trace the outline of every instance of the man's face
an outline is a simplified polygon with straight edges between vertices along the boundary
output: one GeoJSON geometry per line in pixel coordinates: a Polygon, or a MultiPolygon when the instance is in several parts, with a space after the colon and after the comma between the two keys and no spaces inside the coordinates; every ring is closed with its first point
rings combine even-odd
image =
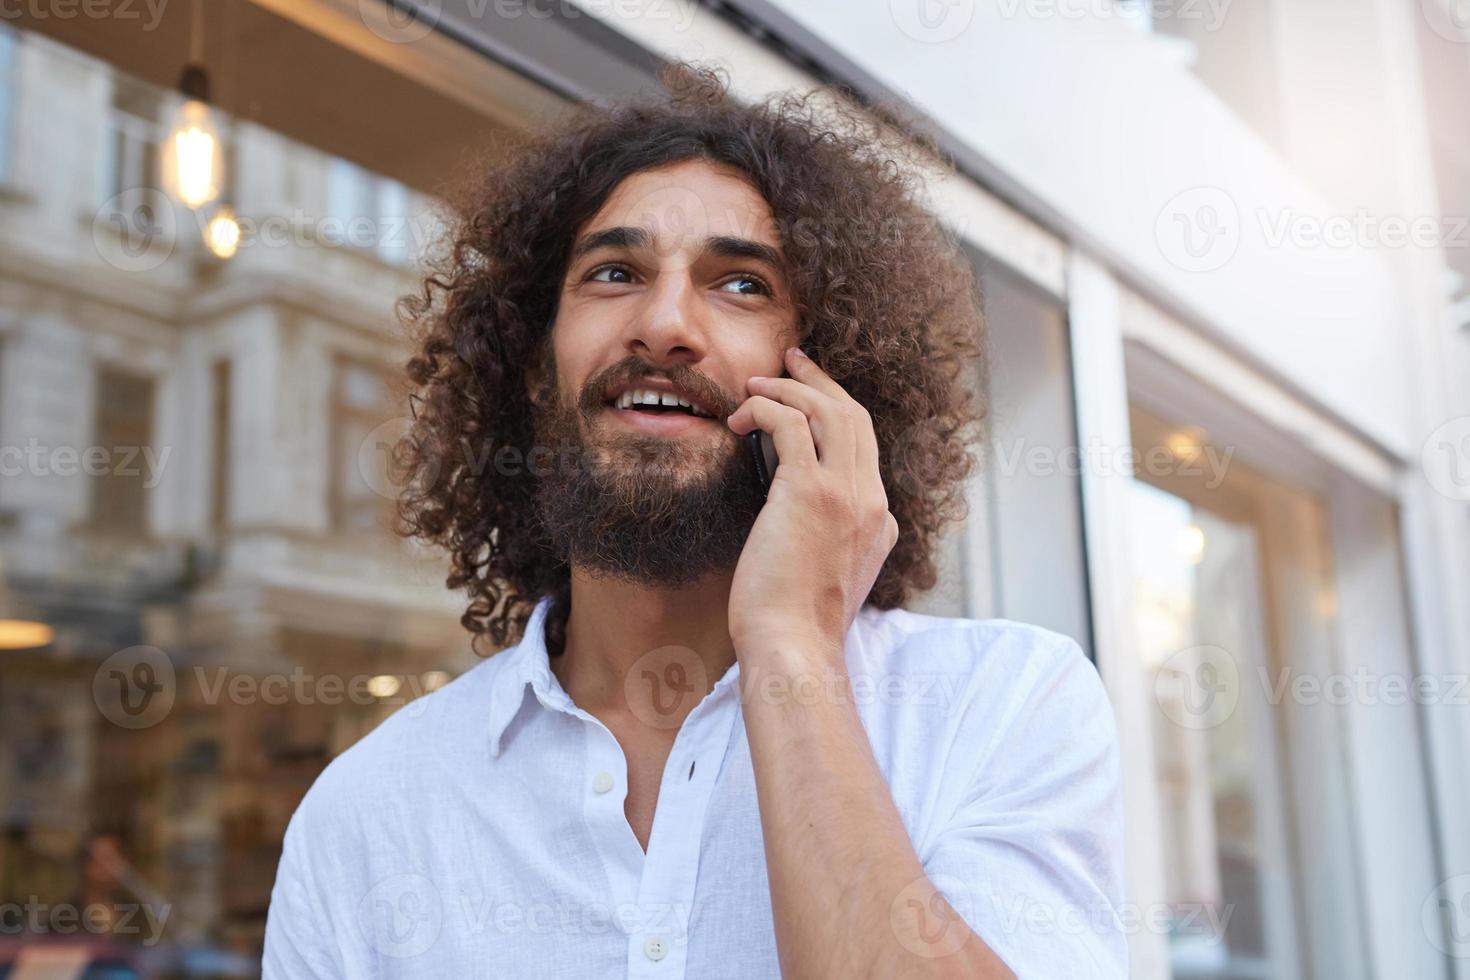
{"type": "Polygon", "coordinates": [[[797,342],[795,314],[772,213],[763,196],[737,172],[700,160],[633,174],[618,186],[603,207],[576,233],[551,336],[553,362],[529,373],[529,387],[538,400],[537,441],[575,459],[542,479],[542,519],[554,539],[578,563],[655,584],[679,584],[732,565],[761,504],[749,458],[723,420],[744,400],[749,376],[781,374],[783,348],[797,342]],[[660,394],[658,406],[643,404],[647,390],[660,394]],[[692,405],[662,405],[663,394],[692,405]]]}

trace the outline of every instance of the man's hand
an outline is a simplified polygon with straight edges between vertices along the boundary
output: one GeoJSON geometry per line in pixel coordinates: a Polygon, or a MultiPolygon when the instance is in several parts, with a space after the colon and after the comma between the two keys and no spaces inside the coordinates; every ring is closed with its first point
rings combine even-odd
{"type": "Polygon", "coordinates": [[[757,428],[770,432],[780,459],[767,500],[744,546],[732,582],[729,610],[729,632],[739,654],[790,647],[798,639],[802,648],[824,650],[840,659],[844,637],[898,537],[898,523],[890,511],[880,474],[878,446],[869,412],[797,347],[784,352],[789,378],[751,377],[747,383],[751,396],[726,420],[732,431],[742,436],[757,428]]]}

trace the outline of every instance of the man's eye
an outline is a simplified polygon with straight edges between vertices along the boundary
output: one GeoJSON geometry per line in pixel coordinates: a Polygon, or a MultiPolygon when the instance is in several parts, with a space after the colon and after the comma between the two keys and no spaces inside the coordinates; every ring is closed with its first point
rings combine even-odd
{"type": "Polygon", "coordinates": [[[586,278],[587,281],[594,281],[625,283],[633,281],[630,271],[620,266],[603,266],[593,270],[586,278]],[[624,278],[612,278],[619,275],[624,278]]]}
{"type": "Polygon", "coordinates": [[[719,287],[723,290],[735,292],[744,295],[756,295],[767,294],[771,292],[766,283],[758,277],[742,274],[727,280],[719,287]]]}

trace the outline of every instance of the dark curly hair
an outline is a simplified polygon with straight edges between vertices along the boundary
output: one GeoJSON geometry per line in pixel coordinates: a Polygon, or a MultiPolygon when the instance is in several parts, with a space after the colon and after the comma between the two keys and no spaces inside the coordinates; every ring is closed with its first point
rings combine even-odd
{"type": "Polygon", "coordinates": [[[487,465],[485,446],[531,448],[534,409],[527,397],[525,371],[544,358],[574,235],[627,176],[690,159],[728,165],[744,173],[773,210],[788,268],[802,348],[871,414],[880,450],[883,481],[900,533],[866,601],[885,610],[936,584],[935,552],[943,524],[965,517],[963,485],[975,462],[969,450],[985,408],[977,386],[985,325],[971,267],[954,240],[919,200],[920,168],[949,169],[932,138],[896,105],[862,106],[846,92],[829,87],[749,105],[734,100],[722,75],[708,68],[674,63],[660,73],[662,92],[638,101],[581,105],[551,129],[521,135],[447,202],[444,236],[421,290],[398,303],[414,349],[407,366],[413,422],[398,451],[400,532],[447,549],[453,562],[446,583],[470,596],[461,622],[476,638],[502,647],[518,640],[534,603],[551,594],[563,616],[548,619],[548,646],[559,652],[570,588],[567,556],[555,553],[534,520],[539,479],[529,470],[487,465]]]}

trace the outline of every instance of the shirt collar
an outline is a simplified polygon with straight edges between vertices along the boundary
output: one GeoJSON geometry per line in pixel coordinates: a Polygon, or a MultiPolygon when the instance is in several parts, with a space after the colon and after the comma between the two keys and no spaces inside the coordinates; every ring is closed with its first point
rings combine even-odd
{"type": "MultiPolygon", "coordinates": [[[[518,644],[495,655],[505,661],[493,685],[487,722],[492,757],[498,757],[502,750],[505,731],[524,703],[528,684],[539,701],[551,709],[576,710],[574,706],[550,670],[549,655],[545,640],[545,625],[553,599],[547,596],[538,600],[527,620],[522,639],[518,644]]],[[[853,653],[862,649],[860,622],[864,617],[860,614],[850,626],[845,642],[846,659],[850,668],[853,653]]],[[[738,681],[740,666],[737,660],[716,684],[712,696],[720,696],[722,688],[733,688],[738,681]]]]}
{"type": "Polygon", "coordinates": [[[500,755],[505,730],[524,702],[527,684],[544,704],[556,704],[566,698],[559,686],[553,684],[545,638],[545,625],[553,597],[547,596],[538,600],[527,621],[521,642],[495,656],[505,659],[492,690],[488,723],[492,757],[500,755]]]}

